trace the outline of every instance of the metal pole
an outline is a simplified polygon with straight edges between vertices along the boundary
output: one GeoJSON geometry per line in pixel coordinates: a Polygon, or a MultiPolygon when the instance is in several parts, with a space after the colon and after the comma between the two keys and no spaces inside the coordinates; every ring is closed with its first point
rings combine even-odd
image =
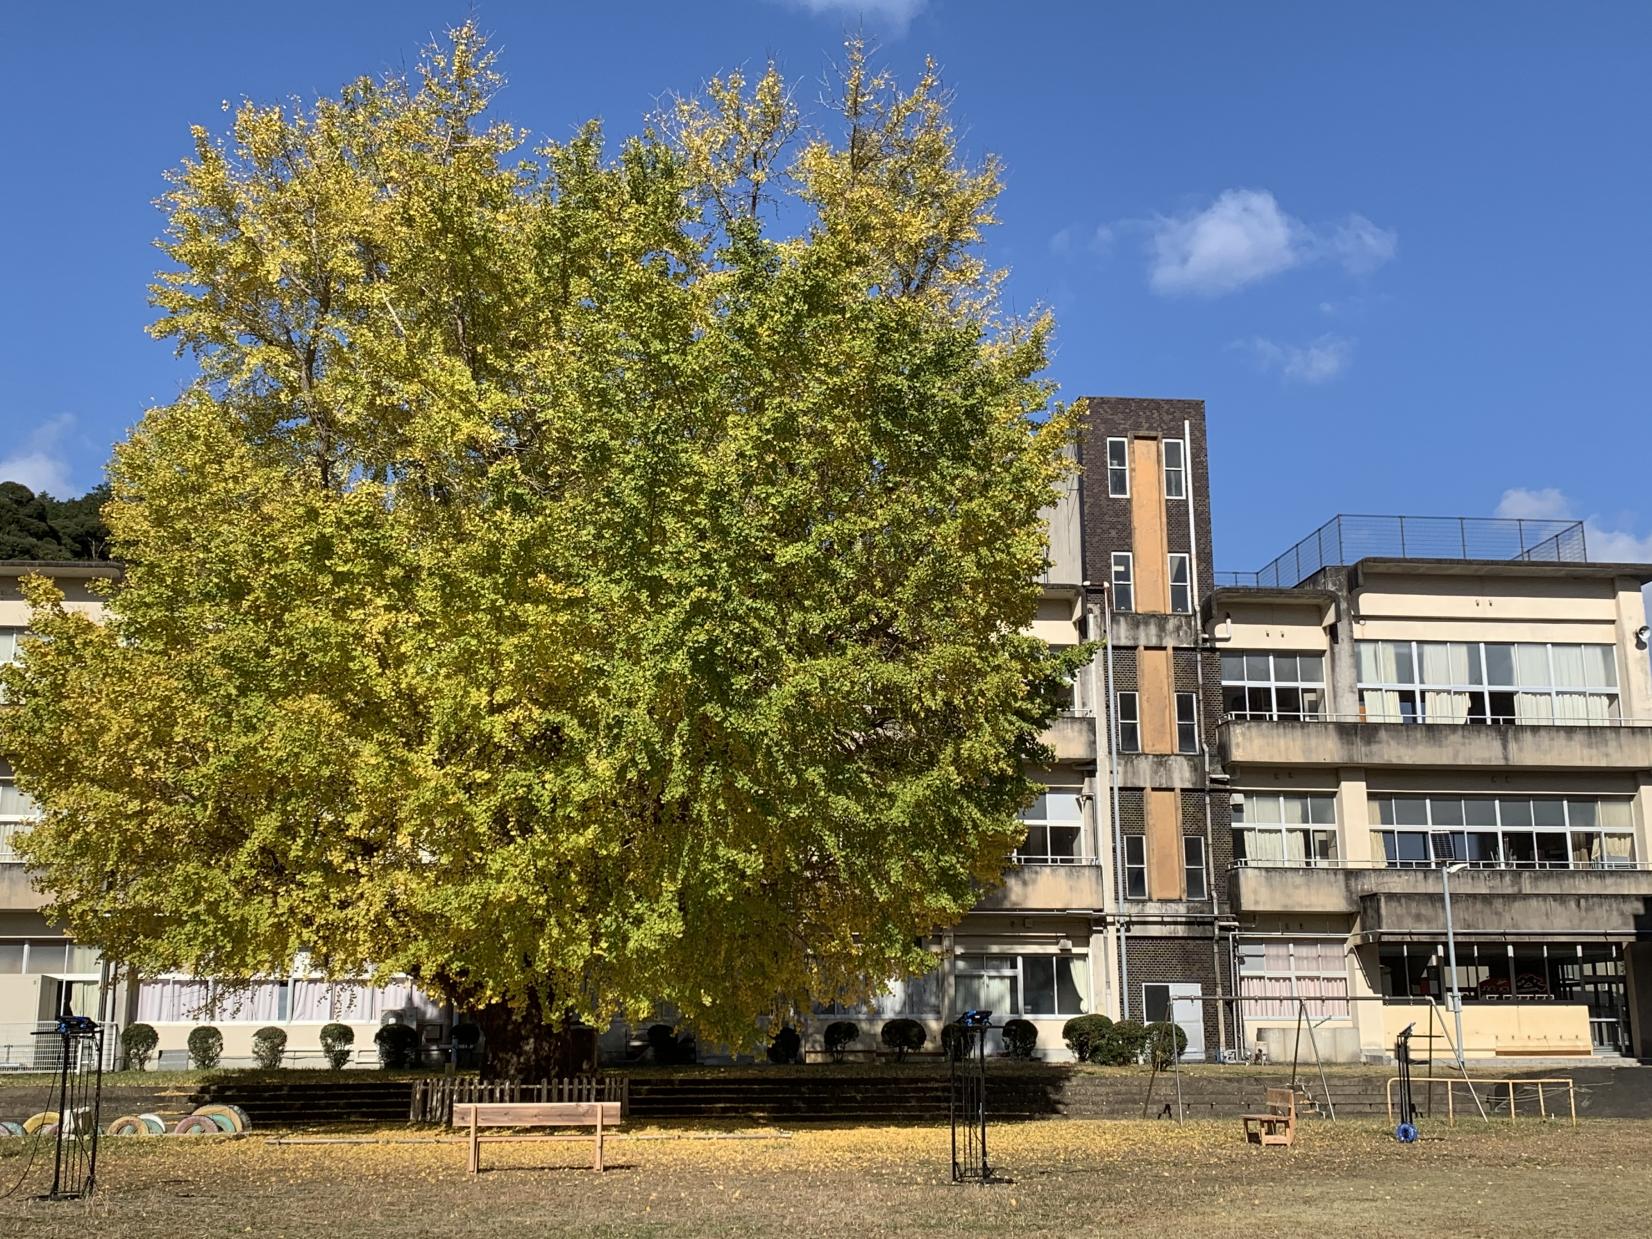
{"type": "Polygon", "coordinates": [[[1108,698],[1105,704],[1109,721],[1107,762],[1112,815],[1113,857],[1117,903],[1116,919],[1119,969],[1119,1019],[1128,1018],[1130,1014],[1127,941],[1125,872],[1120,814],[1120,793],[1116,770],[1116,756],[1119,746],[1119,731],[1117,715],[1111,622],[1112,583],[1108,581],[1103,590],[1104,639],[1106,644],[1106,689],[1108,698]]]}
{"type": "Polygon", "coordinates": [[[1463,1049],[1462,999],[1459,984],[1449,879],[1456,866],[1449,865],[1442,868],[1442,885],[1449,965],[1451,972],[1450,998],[1454,1017],[1455,1039],[1454,1052],[1458,1069],[1463,1070],[1465,1066],[1463,1049]]]}

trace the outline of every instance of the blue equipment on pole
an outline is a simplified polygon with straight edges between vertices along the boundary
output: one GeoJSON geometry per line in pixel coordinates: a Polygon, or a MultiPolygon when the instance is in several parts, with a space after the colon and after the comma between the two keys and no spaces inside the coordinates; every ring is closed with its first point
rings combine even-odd
{"type": "Polygon", "coordinates": [[[1399,1122],[1395,1130],[1395,1139],[1403,1144],[1417,1141],[1419,1134],[1416,1125],[1417,1112],[1412,1091],[1410,1068],[1412,1064],[1409,1052],[1409,1043],[1415,1023],[1407,1025],[1398,1035],[1395,1045],[1399,1087],[1399,1122]]]}

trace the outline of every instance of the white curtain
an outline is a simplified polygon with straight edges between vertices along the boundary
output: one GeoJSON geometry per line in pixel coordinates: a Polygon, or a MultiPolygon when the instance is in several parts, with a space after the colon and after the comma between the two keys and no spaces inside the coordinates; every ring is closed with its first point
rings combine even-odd
{"type": "Polygon", "coordinates": [[[1523,643],[1516,645],[1516,686],[1528,688],[1546,688],[1550,686],[1550,678],[1547,648],[1542,644],[1523,643]]]}
{"type": "Polygon", "coordinates": [[[1459,723],[1466,722],[1470,700],[1469,693],[1437,690],[1429,690],[1424,693],[1424,707],[1426,721],[1430,723],[1459,723]]]}
{"type": "Polygon", "coordinates": [[[161,978],[141,981],[139,990],[138,1021],[148,1023],[192,1022],[201,1016],[210,996],[209,982],[189,978],[161,978]]]}
{"type": "Polygon", "coordinates": [[[1284,850],[1281,832],[1276,829],[1248,829],[1245,833],[1245,847],[1247,859],[1252,863],[1262,863],[1277,862],[1284,859],[1284,850]]]}
{"type": "Polygon", "coordinates": [[[294,1022],[325,1022],[331,1019],[330,986],[325,980],[310,978],[293,979],[290,1007],[290,1019],[294,1022]]]}
{"type": "Polygon", "coordinates": [[[1361,689],[1361,700],[1366,722],[1401,722],[1400,705],[1400,696],[1397,691],[1384,689],[1361,689]]]}
{"type": "Polygon", "coordinates": [[[1363,683],[1394,683],[1398,681],[1394,642],[1363,641],[1357,643],[1358,678],[1363,683]]]}
{"type": "Polygon", "coordinates": [[[1582,646],[1573,645],[1554,645],[1552,649],[1554,686],[1558,688],[1582,688],[1587,686],[1582,646]]]}
{"type": "Polygon", "coordinates": [[[1521,723],[1552,722],[1552,706],[1550,694],[1546,693],[1519,692],[1515,694],[1515,705],[1516,721],[1521,723]]]}
{"type": "Polygon", "coordinates": [[[254,1022],[265,1024],[285,1022],[287,1015],[284,1006],[284,985],[278,982],[260,982],[243,989],[220,988],[220,998],[216,1018],[222,1022],[254,1022]]]}
{"type": "Polygon", "coordinates": [[[1585,666],[1585,681],[1590,687],[1607,688],[1617,688],[1617,678],[1615,660],[1615,647],[1608,645],[1589,645],[1583,647],[1585,666]]]}

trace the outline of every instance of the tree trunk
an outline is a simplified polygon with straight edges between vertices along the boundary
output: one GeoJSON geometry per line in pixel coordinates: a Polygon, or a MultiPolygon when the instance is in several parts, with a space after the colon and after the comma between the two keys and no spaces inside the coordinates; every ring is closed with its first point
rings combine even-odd
{"type": "Polygon", "coordinates": [[[489,1080],[537,1081],[592,1074],[597,1070],[596,1030],[567,1020],[547,1021],[533,1003],[525,1010],[517,1010],[501,1002],[477,1008],[475,1021],[482,1033],[481,1077],[489,1080]]]}

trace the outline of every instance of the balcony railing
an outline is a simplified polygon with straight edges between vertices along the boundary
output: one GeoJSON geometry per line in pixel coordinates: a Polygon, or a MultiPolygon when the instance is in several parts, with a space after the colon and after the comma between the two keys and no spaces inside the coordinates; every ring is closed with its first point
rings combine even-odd
{"type": "Polygon", "coordinates": [[[1327,566],[1351,564],[1365,558],[1442,559],[1551,562],[1587,562],[1587,551],[1582,521],[1500,518],[1391,516],[1338,514],[1257,572],[1216,572],[1218,586],[1290,588],[1327,566]]]}
{"type": "Polygon", "coordinates": [[[1236,858],[1230,864],[1230,869],[1326,869],[1368,871],[1401,870],[1410,871],[1443,869],[1448,865],[1464,864],[1467,869],[1489,871],[1648,872],[1652,872],[1652,864],[1641,862],[1593,861],[1576,862],[1539,860],[1493,861],[1472,861],[1438,860],[1381,862],[1370,860],[1319,859],[1307,858],[1236,858]]]}
{"type": "Polygon", "coordinates": [[[1652,727],[1652,718],[1589,718],[1577,716],[1558,718],[1522,718],[1495,716],[1488,720],[1481,717],[1463,717],[1437,718],[1383,714],[1364,711],[1352,714],[1323,712],[1296,714],[1238,711],[1222,714],[1220,723],[1241,722],[1329,723],[1364,723],[1394,726],[1448,726],[1589,727],[1626,727],[1639,728],[1652,727]]]}

